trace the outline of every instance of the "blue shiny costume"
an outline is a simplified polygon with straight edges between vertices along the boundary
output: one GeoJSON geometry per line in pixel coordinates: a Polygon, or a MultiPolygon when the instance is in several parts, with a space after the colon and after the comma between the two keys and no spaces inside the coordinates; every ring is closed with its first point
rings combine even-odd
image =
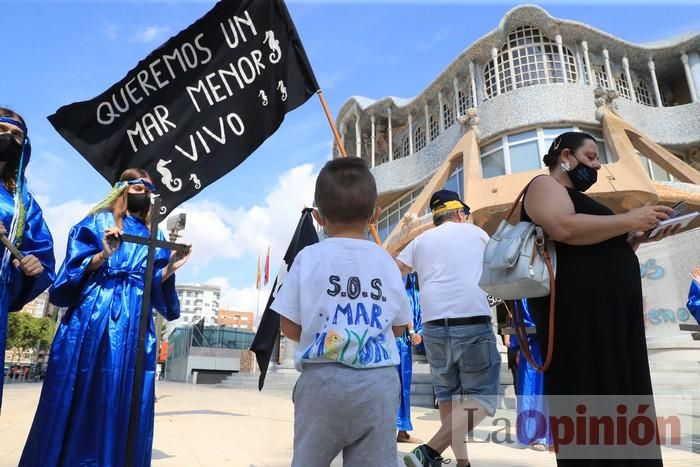
{"type": "MultiPolygon", "coordinates": [[[[411,422],[410,409],[410,394],[412,375],[412,345],[410,335],[406,332],[396,339],[400,357],[400,363],[397,367],[401,382],[401,397],[399,411],[397,415],[397,429],[401,431],[412,431],[413,427],[411,422]]],[[[422,332],[422,323],[419,302],[419,292],[417,287],[416,274],[412,273],[407,275],[406,288],[413,311],[413,328],[416,333],[422,332]]]]}
{"type": "MultiPolygon", "coordinates": [[[[520,350],[515,390],[516,394],[518,416],[516,425],[518,442],[524,445],[541,444],[548,446],[552,444],[548,424],[538,427],[535,418],[520,415],[530,411],[540,412],[548,420],[548,413],[546,401],[544,394],[544,374],[537,372],[527,360],[520,350]]],[[[526,327],[534,327],[535,325],[530,313],[526,299],[514,301],[521,318],[526,327]]],[[[539,339],[536,334],[528,334],[528,339],[530,351],[534,360],[541,364],[542,360],[539,339]]],[[[519,348],[517,338],[512,334],[510,341],[510,348],[519,348]]]]}
{"type": "MultiPolygon", "coordinates": [[[[137,342],[148,246],[123,242],[113,255],[94,272],[86,271],[92,258],[102,250],[104,230],[115,225],[112,212],[100,210],[73,227],[69,236],[66,259],[50,292],[52,304],[68,308],[60,324],[52,346],[49,364],[37,412],[20,463],[21,467],[85,466],[118,467],[126,465],[125,457],[137,342]]],[[[150,466],[153,433],[156,342],[154,323],[151,318],[146,338],[145,373],[134,467],[150,466]]],[[[162,269],[167,265],[170,255],[167,250],[157,248],[151,297],[152,305],[170,321],[179,317],[179,301],[176,294],[174,274],[162,283],[162,269]]],[[[148,237],[148,229],[141,220],[127,214],[123,221],[123,233],[148,237]]]]}
{"type": "Polygon", "coordinates": [[[694,280],[693,280],[690,287],[687,304],[686,306],[689,311],[696,321],[700,324],[700,284],[694,280]]]}
{"type": "MultiPolygon", "coordinates": [[[[16,238],[15,245],[25,255],[34,255],[43,265],[44,271],[36,277],[27,277],[17,268],[13,266],[4,246],[0,243],[0,261],[4,261],[0,281],[0,362],[4,362],[7,332],[8,312],[19,310],[50,286],[54,278],[55,260],[53,250],[53,240],[43,217],[41,209],[33,197],[26,189],[26,182],[20,173],[21,183],[17,187],[18,194],[21,198],[24,210],[22,233],[21,238],[16,238]]],[[[15,201],[16,196],[8,192],[4,185],[0,182],[0,218],[11,239],[10,229],[18,216],[15,201]]],[[[22,152],[22,161],[20,170],[21,174],[30,159],[31,147],[28,139],[25,135],[22,152]]],[[[22,128],[26,136],[26,128],[18,121],[5,117],[0,117],[0,121],[6,122],[22,128]]],[[[0,408],[2,404],[3,378],[0,378],[0,408]]]]}

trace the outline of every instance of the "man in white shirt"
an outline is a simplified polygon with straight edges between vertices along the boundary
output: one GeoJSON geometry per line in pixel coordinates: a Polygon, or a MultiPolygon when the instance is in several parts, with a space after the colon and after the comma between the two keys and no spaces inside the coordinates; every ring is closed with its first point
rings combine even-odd
{"type": "Polygon", "coordinates": [[[442,463],[441,453],[451,444],[459,467],[469,467],[465,435],[487,416],[495,413],[499,385],[500,357],[496,347],[496,338],[491,325],[491,313],[486,294],[478,285],[481,276],[484,251],[489,239],[488,235],[478,227],[468,223],[469,207],[461,201],[457,193],[447,190],[442,190],[433,194],[430,205],[436,227],[416,237],[398,256],[397,262],[403,274],[413,271],[417,273],[421,285],[420,302],[423,319],[423,339],[439,406],[442,426],[429,442],[416,448],[405,458],[416,467],[431,467],[442,463]]]}

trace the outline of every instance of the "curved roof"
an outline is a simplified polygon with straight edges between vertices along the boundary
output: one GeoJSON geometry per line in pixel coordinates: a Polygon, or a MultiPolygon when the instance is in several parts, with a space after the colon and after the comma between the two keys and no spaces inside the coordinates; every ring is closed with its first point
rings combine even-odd
{"type": "Polygon", "coordinates": [[[469,62],[487,63],[491,58],[491,49],[495,47],[500,48],[506,42],[508,34],[517,27],[527,25],[539,28],[545,34],[550,37],[561,34],[566,44],[577,43],[586,40],[591,53],[598,53],[606,47],[613,58],[627,56],[631,67],[645,67],[649,59],[654,59],[658,67],[663,65],[666,61],[677,61],[681,52],[700,48],[700,32],[690,33],[656,42],[643,44],[632,43],[580,22],[555,18],[542,8],[535,5],[522,5],[509,10],[501,20],[497,28],[483,36],[466,49],[425,89],[418,96],[411,98],[385,97],[377,100],[360,96],[352,96],[342,106],[338,113],[338,120],[356,106],[365,111],[370,109],[385,110],[390,107],[397,114],[405,113],[414,103],[422,102],[428,96],[432,97],[458,74],[463,74],[469,62]]]}

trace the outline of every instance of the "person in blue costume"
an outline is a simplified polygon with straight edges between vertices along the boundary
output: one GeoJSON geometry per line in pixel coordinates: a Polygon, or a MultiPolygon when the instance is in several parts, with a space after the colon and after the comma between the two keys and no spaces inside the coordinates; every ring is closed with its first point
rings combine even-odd
{"type": "MultiPolygon", "coordinates": [[[[8,312],[18,311],[49,287],[53,281],[55,263],[52,237],[43,217],[41,209],[32,195],[27,191],[24,173],[31,155],[31,146],[26,125],[21,116],[10,109],[0,108],[0,235],[5,236],[24,256],[22,260],[14,259],[4,245],[0,244],[0,362],[4,362],[8,317],[8,312]]],[[[4,378],[0,378],[0,408],[2,405],[2,387],[4,378]]]]}
{"type": "MultiPolygon", "coordinates": [[[[548,425],[538,424],[536,417],[528,417],[523,414],[536,412],[543,415],[545,420],[549,418],[546,401],[544,395],[544,374],[537,371],[526,359],[515,336],[511,336],[509,347],[519,349],[517,369],[517,375],[515,388],[517,404],[517,439],[519,443],[540,451],[546,450],[552,443],[548,425]]],[[[531,328],[535,326],[528,307],[527,299],[515,300],[513,306],[517,307],[519,316],[526,328],[531,328]]],[[[529,348],[533,359],[541,365],[542,360],[539,338],[536,334],[527,334],[529,348]]]]}
{"type": "MultiPolygon", "coordinates": [[[[149,197],[154,188],[148,173],[140,169],[127,169],[109,196],[70,231],[65,260],[50,291],[50,302],[60,307],[67,307],[53,342],[47,371],[37,411],[20,462],[21,467],[86,466],[118,467],[126,465],[125,458],[139,324],[148,248],[144,245],[119,241],[122,233],[145,237],[149,236],[150,202],[149,197]]],[[[150,466],[153,434],[156,339],[153,319],[151,317],[145,342],[144,384],[141,405],[134,467],[150,466]]],[[[151,303],[167,320],[179,318],[180,307],[175,288],[175,271],[184,265],[190,257],[158,248],[156,253],[151,303]]]]}
{"type": "Polygon", "coordinates": [[[690,287],[687,304],[686,306],[689,311],[698,323],[700,324],[700,268],[694,268],[691,275],[692,275],[693,280],[690,287]]]}
{"type": "Polygon", "coordinates": [[[410,396],[412,376],[412,345],[417,346],[421,344],[422,340],[421,334],[422,326],[419,301],[418,302],[419,293],[417,281],[417,275],[414,273],[408,273],[406,280],[406,288],[413,311],[413,321],[402,336],[397,337],[396,341],[400,356],[400,363],[397,367],[399,373],[401,384],[401,399],[399,409],[397,416],[397,427],[398,431],[397,442],[402,443],[420,443],[421,441],[410,436],[408,432],[413,430],[410,412],[410,396]]]}

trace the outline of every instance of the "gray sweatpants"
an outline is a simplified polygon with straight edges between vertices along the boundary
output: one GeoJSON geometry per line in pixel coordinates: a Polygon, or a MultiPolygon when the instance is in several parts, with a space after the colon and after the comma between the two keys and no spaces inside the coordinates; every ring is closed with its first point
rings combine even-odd
{"type": "Polygon", "coordinates": [[[293,390],[294,413],[294,451],[292,467],[327,467],[342,450],[344,467],[397,467],[396,417],[400,401],[400,384],[398,372],[394,366],[371,369],[357,369],[334,363],[306,364],[293,390]]]}

